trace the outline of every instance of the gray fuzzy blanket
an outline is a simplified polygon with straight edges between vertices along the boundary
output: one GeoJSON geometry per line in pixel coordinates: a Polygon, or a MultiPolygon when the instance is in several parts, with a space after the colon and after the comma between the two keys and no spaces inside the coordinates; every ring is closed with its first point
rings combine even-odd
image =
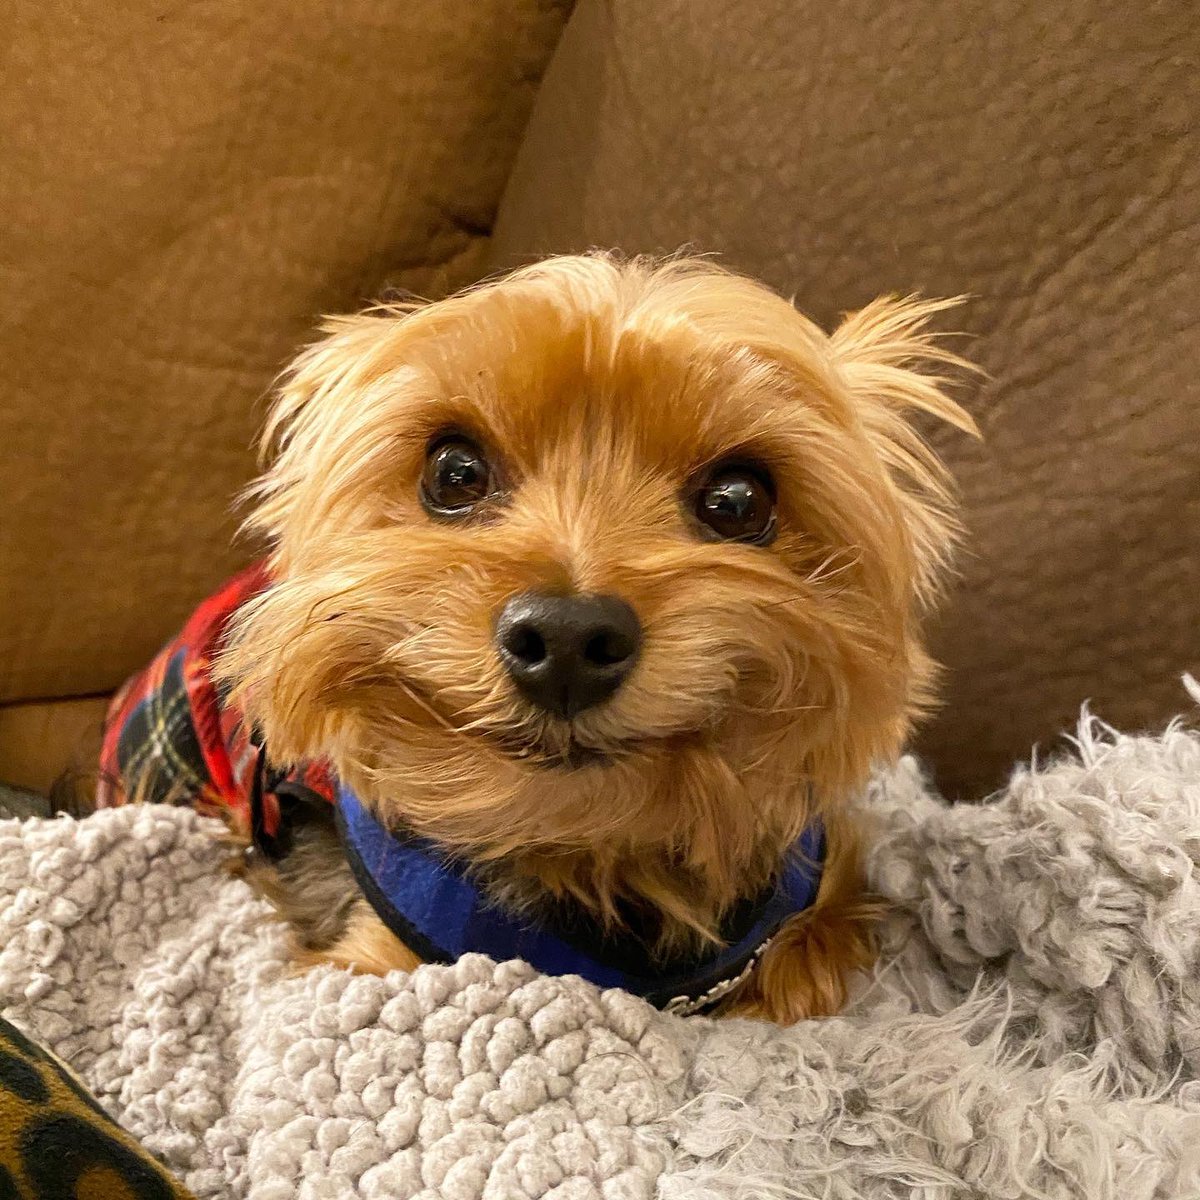
{"type": "Polygon", "coordinates": [[[1005,792],[984,805],[948,807],[929,792],[912,760],[876,782],[863,802],[880,824],[870,869],[877,888],[897,905],[883,962],[847,1016],[783,1030],[754,1023],[666,1017],[630,997],[477,957],[380,979],[323,968],[295,977],[286,968],[283,935],[245,886],[222,872],[213,826],[188,811],[152,807],[107,811],[83,820],[0,822],[0,1010],[73,1064],[115,1116],[203,1197],[303,1198],[392,1197],[720,1200],[751,1197],[1106,1198],[1200,1197],[1200,737],[1175,726],[1161,739],[1121,737],[1085,718],[1074,756],[1042,770],[1018,770],[1005,792]]]}

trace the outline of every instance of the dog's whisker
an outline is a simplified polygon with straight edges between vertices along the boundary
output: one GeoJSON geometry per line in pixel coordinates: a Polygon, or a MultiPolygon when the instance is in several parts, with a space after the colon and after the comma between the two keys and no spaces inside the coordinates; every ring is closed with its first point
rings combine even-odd
{"type": "Polygon", "coordinates": [[[845,547],[831,552],[814,571],[807,576],[807,581],[811,583],[820,581],[822,582],[856,566],[861,562],[862,556],[861,547],[845,547]],[[844,555],[850,555],[849,560],[830,572],[824,569],[844,555]]]}
{"type": "Polygon", "coordinates": [[[778,715],[825,710],[828,706],[820,704],[790,705],[754,705],[739,703],[735,706],[739,712],[751,715],[778,715]]]}

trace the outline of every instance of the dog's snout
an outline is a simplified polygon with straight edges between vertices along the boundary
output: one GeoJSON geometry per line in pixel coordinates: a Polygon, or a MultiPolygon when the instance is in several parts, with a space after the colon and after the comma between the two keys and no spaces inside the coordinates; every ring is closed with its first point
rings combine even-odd
{"type": "Polygon", "coordinates": [[[528,700],[553,714],[568,719],[610,697],[630,673],[643,640],[640,622],[631,606],[619,597],[604,595],[558,596],[527,592],[508,601],[497,621],[496,636],[500,656],[513,682],[528,700]]]}

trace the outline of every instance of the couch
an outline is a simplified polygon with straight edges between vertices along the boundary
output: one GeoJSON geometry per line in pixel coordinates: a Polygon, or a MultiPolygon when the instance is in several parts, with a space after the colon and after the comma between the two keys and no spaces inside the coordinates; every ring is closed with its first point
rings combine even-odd
{"type": "Polygon", "coordinates": [[[696,248],[767,279],[823,323],[884,291],[970,297],[949,320],[988,376],[962,393],[986,434],[982,444],[931,431],[962,484],[970,547],[932,636],[947,670],[945,705],[918,745],[951,796],[990,789],[1036,744],[1050,745],[1084,702],[1123,729],[1156,728],[1188,703],[1177,677],[1200,664],[1200,95],[1194,85],[1200,30],[1187,4],[1071,0],[1050,10],[1029,0],[1000,0],[983,11],[949,0],[833,3],[595,0],[473,0],[472,4],[217,0],[201,7],[83,0],[68,12],[19,0],[0,96],[8,121],[0,187],[6,292],[0,339],[0,781],[44,787],[98,720],[107,693],[172,631],[196,600],[255,550],[239,540],[233,499],[255,469],[251,445],[271,379],[323,311],[352,308],[390,284],[433,295],[542,253],[611,245],[633,252],[696,248]]]}

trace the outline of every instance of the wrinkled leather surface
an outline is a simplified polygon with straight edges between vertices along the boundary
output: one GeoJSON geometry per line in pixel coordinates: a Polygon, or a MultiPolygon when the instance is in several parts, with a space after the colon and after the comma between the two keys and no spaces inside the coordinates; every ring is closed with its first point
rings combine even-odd
{"type": "Polygon", "coordinates": [[[64,773],[76,778],[94,778],[103,722],[109,701],[104,696],[0,706],[0,783],[45,793],[64,773]]]}
{"type": "Polygon", "coordinates": [[[971,552],[935,637],[949,668],[945,709],[922,743],[949,792],[994,785],[1033,742],[1051,743],[1089,697],[1097,713],[1128,729],[1155,726],[1189,705],[1177,675],[1200,666],[1200,28],[1194,6],[1178,0],[1135,6],[1116,0],[1002,0],[982,8],[955,0],[851,1],[821,5],[765,0],[735,7],[712,0],[581,0],[545,79],[501,212],[493,249],[496,266],[539,253],[599,245],[648,252],[692,244],[768,280],[825,323],[882,291],[974,296],[953,322],[975,335],[962,348],[988,370],[991,380],[965,394],[988,439],[982,447],[935,433],[966,494],[971,552]]]}
{"type": "Polygon", "coordinates": [[[127,0],[17,1],[6,6],[0,52],[0,520],[0,700],[103,692],[146,660],[191,608],[251,552],[230,546],[237,525],[230,502],[254,470],[251,447],[269,381],[325,311],[352,308],[392,284],[431,294],[473,278],[535,89],[566,15],[567,0],[343,0],[216,0],[203,4],[127,0]]]}

